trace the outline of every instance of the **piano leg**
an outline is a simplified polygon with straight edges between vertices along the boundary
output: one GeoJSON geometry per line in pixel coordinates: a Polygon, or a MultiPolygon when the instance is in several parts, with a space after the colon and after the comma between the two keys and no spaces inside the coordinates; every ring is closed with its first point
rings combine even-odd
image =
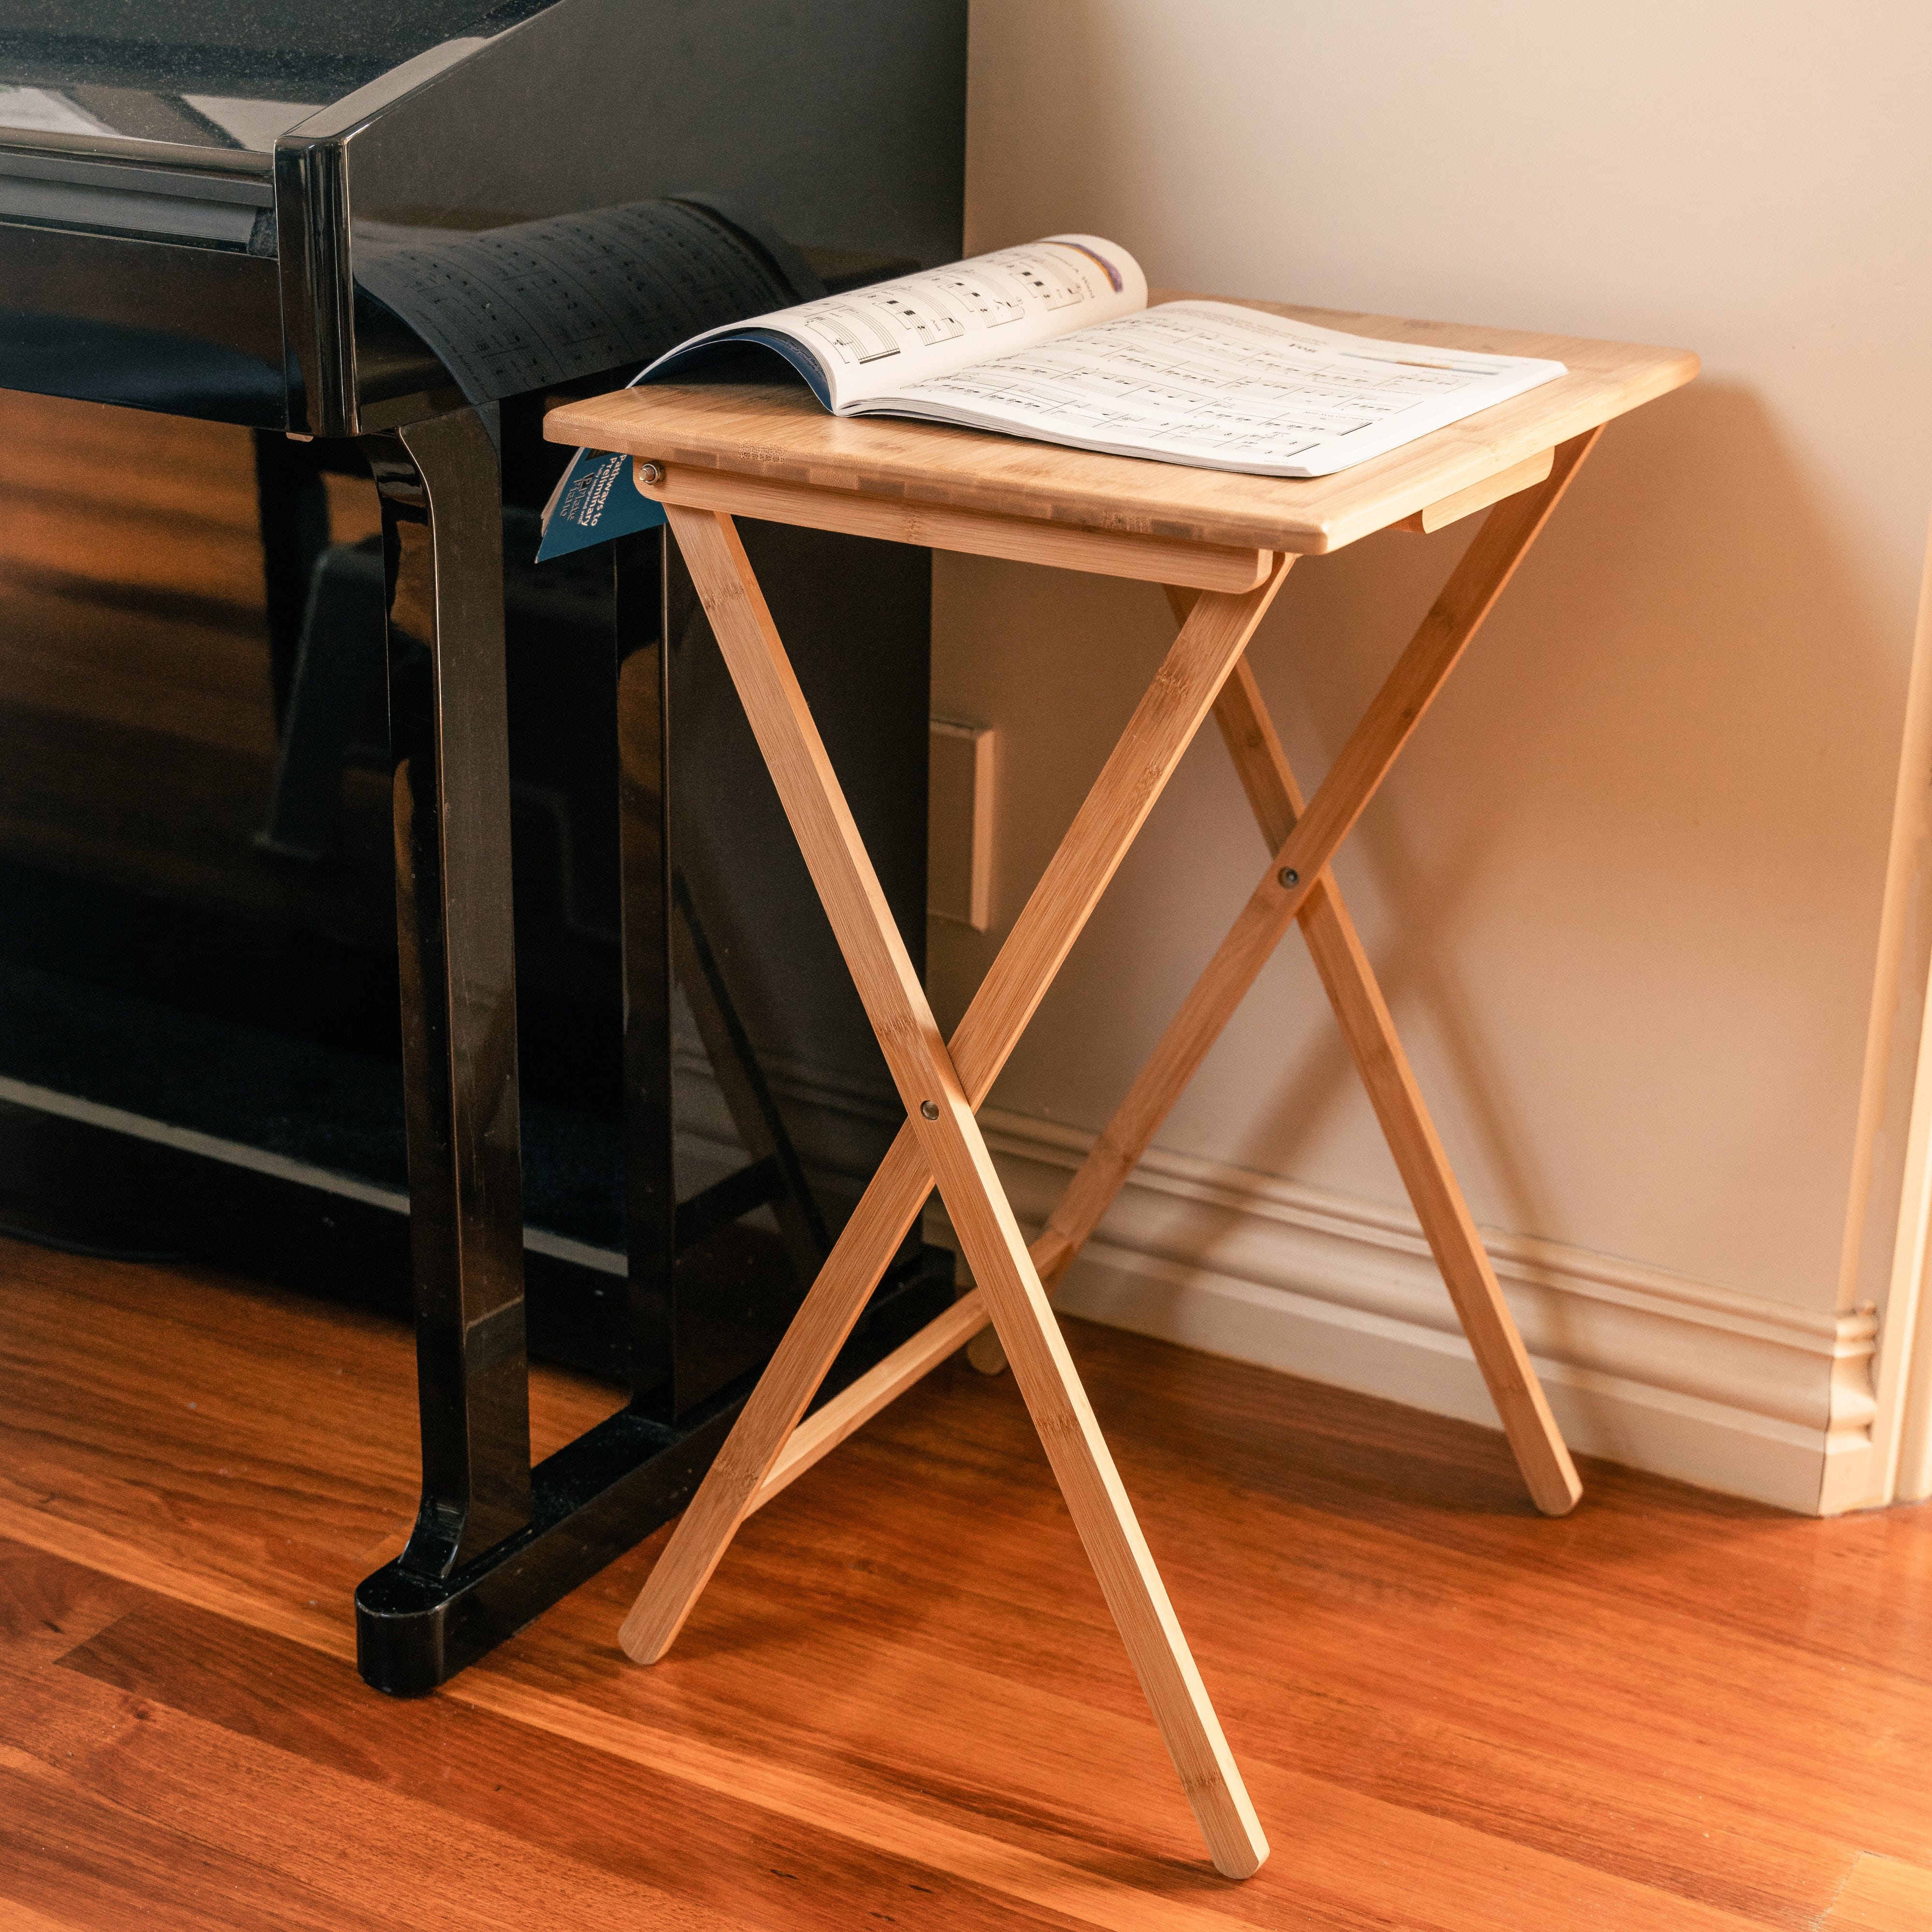
{"type": "MultiPolygon", "coordinates": [[[[419,1519],[404,1555],[364,1580],[356,1593],[358,1670],[371,1685],[396,1695],[426,1693],[514,1633],[684,1508],[723,1442],[761,1366],[754,1361],[719,1388],[704,1358],[731,1338],[732,1299],[702,1265],[706,1232],[769,1204],[803,1283],[824,1252],[825,1229],[721,977],[704,972],[708,946],[694,908],[682,913],[666,817],[668,703],[657,537],[626,540],[615,552],[625,956],[632,1401],[532,1468],[530,1465],[498,458],[482,412],[466,410],[363,441],[382,497],[389,593],[388,650],[412,1260],[424,1475],[419,1519]],[[673,956],[688,956],[687,990],[750,1162],[741,1172],[680,1204],[671,1152],[673,956]]],[[[950,1255],[914,1244],[825,1382],[828,1396],[864,1372],[952,1300],[950,1255]]]]}
{"type": "Polygon", "coordinates": [[[530,1520],[530,1482],[503,616],[500,487],[492,425],[471,409],[421,422],[368,443],[382,499],[388,590],[388,664],[411,1227],[424,1474],[419,1516],[401,1566],[422,1576],[444,1577],[530,1520]]]}
{"type": "Polygon", "coordinates": [[[622,914],[623,1028],[629,1376],[632,1407],[660,1424],[674,1421],[675,1292],[676,1191],[674,1144],[672,890],[668,775],[668,668],[659,615],[660,534],[655,532],[620,538],[615,556],[615,649],[618,700],[620,846],[622,914]]]}

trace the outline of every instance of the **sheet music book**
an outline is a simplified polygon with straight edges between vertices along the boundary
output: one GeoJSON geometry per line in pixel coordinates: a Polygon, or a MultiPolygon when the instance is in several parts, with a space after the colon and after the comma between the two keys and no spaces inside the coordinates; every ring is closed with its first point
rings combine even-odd
{"type": "MultiPolygon", "coordinates": [[[[1274,477],[1315,478],[1354,466],[1567,373],[1560,362],[1360,338],[1226,302],[1190,299],[1148,307],[1145,276],[1128,251],[1097,236],[1065,235],[790,307],[702,332],[658,358],[636,379],[644,384],[688,374],[755,345],[776,351],[804,377],[823,405],[838,416],[885,415],[964,426],[1103,453],[1274,477]]],[[[580,470],[602,459],[580,452],[559,492],[585,494],[580,470]]],[[[626,488],[614,478],[605,499],[626,488]]]]}

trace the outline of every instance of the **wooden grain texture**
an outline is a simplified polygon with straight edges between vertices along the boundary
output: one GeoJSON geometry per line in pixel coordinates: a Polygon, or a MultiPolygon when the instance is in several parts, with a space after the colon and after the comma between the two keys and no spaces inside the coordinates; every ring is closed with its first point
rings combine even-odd
{"type": "MultiPolygon", "coordinates": [[[[879,1815],[853,1831],[827,1829],[838,1797],[822,1779],[730,1749],[682,1748],[674,1732],[614,1722],[591,1708],[499,1678],[389,1708],[384,1750],[371,1749],[366,1688],[322,1654],[152,1596],[124,1622],[72,1658],[70,1668],[132,1695],[144,1695],[332,1771],[422,1798],[442,1815],[392,1831],[399,1851],[424,1828],[460,1849],[474,1820],[486,1862],[475,1882],[451,1886],[456,1897],[487,1891],[496,1844],[527,1844],[585,1870],[589,1887],[562,1872],[555,1888],[561,1901],[620,1883],[676,1886],[676,1901],[758,1926],[806,1924],[838,1932],[855,1921],[920,1919],[945,1927],[1016,1922],[998,1896],[904,1851],[917,1822],[879,1815]],[[612,1832],[614,1814],[634,1828],[612,1832]]],[[[608,1918],[609,1926],[653,1925],[646,1900],[608,1918]]],[[[511,1924],[544,1924],[541,1913],[511,1924]]]]}
{"type": "MultiPolygon", "coordinates": [[[[793,1431],[753,1496],[746,1514],[764,1504],[964,1345],[982,1372],[1000,1372],[1006,1367],[1006,1358],[991,1326],[991,1312],[976,1288],[964,1292],[952,1306],[801,1422],[793,1431]],[[970,1352],[987,1341],[992,1346],[984,1353],[970,1352]]],[[[1029,1246],[1036,1272],[1046,1284],[1058,1256],[1058,1243],[1043,1235],[1029,1246]]]]}
{"type": "Polygon", "coordinates": [[[1557,502],[1598,431],[1562,446],[1550,478],[1492,508],[1424,622],[1355,726],[1309,804],[1277,848],[1262,877],[1055,1207],[1048,1228],[1064,1242],[1062,1268],[1089,1237],[1307,898],[1557,502]]]}
{"type": "Polygon", "coordinates": [[[1550,472],[1554,451],[1546,451],[1431,503],[1403,520],[1396,526],[1414,533],[1430,534],[1519,491],[1543,482],[1550,472]]]}
{"type": "MultiPolygon", "coordinates": [[[[984,1300],[940,1317],[795,1432],[799,1419],[875,1275],[864,1249],[837,1250],[750,1410],[624,1628],[626,1647],[644,1662],[662,1657],[711,1576],[738,1523],[965,1341],[973,1340],[976,1366],[996,1373],[1010,1359],[984,1300]]],[[[1537,1506],[1552,1515],[1574,1507],[1581,1486],[1350,925],[1330,916],[1338,900],[1324,856],[1312,890],[1318,964],[1537,1506]]],[[[1544,450],[1451,504],[1456,515],[1510,495],[1524,498],[1480,536],[1337,764],[1358,779],[1352,806],[1342,784],[1324,786],[1338,844],[1556,503],[1597,431],[1556,452],[1544,450]]],[[[1289,921],[1277,916],[1272,938],[1260,942],[1252,918],[1245,955],[1224,946],[1050,1217],[1029,1262],[1049,1290],[1075,1259],[1249,984],[1289,921]]],[[[1285,760],[1246,666],[1239,664],[1216,704],[1222,730],[1258,819],[1286,846],[1301,811],[1285,760]]],[[[874,1186],[891,1196],[892,1213],[863,1224],[875,1245],[916,1210],[921,1175],[902,1134],[874,1186]]],[[[718,515],[731,506],[785,514],[825,494],[754,481],[728,476],[697,501],[718,515]]],[[[715,594],[729,600],[757,592],[748,568],[718,575],[715,594]]],[[[980,992],[992,1010],[1007,982],[1005,954],[980,992]]],[[[1276,916],[1268,903],[1292,866],[1263,881],[1262,916],[1276,916]]],[[[689,511],[674,471],[659,494],[689,511]]],[[[974,1058],[973,1012],[955,1040],[974,1058]]],[[[1042,992],[1058,961],[1040,978],[1011,982],[1042,992]]],[[[1185,634],[1198,599],[1175,607],[1185,634]]],[[[1142,755],[1131,725],[1120,750],[1142,755]]],[[[1028,914],[1049,892],[1052,868],[1028,914]]],[[[1023,1016],[1006,1022],[1015,1039],[1023,1016]]]]}
{"type": "MultiPolygon", "coordinates": [[[[1581,1498],[1581,1482],[1510,1314],[1332,872],[1324,866],[1316,876],[1295,916],[1342,1033],[1533,1498],[1546,1515],[1566,1514],[1581,1498]]],[[[1232,673],[1214,706],[1215,718],[1264,842],[1272,851],[1286,844],[1304,810],[1303,796],[1246,658],[1232,673]]],[[[1156,1129],[1163,1096],[1143,1100],[1109,1146],[1106,1136],[1065,1192],[1032,1252],[1049,1292],[1063,1278],[1097,1224],[1138,1156],[1126,1127],[1138,1136],[1142,1153],[1156,1129]]],[[[974,1366],[994,1373],[1007,1364],[996,1338],[982,1336],[975,1346],[974,1366]]],[[[1169,602],[1178,622],[1184,622],[1195,600],[1186,589],[1169,588],[1169,602]]]]}
{"type": "MultiPolygon", "coordinates": [[[[1277,590],[1292,560],[1282,559],[1267,584],[1238,596],[1204,592],[1135,711],[950,1042],[949,1050],[974,1107],[982,1100],[1277,590]]],[[[628,1654],[647,1664],[664,1655],[746,1515],[754,1509],[812,1395],[930,1190],[933,1179],[909,1126],[901,1130],[849,1221],[623,1627],[622,1641],[628,1654]]],[[[858,1425],[856,1412],[881,1386],[874,1382],[862,1394],[848,1393],[808,1445],[817,1457],[858,1425]]],[[[895,1372],[895,1388],[917,1378],[895,1372]]]]}
{"type": "Polygon", "coordinates": [[[1303,480],[1258,478],[1082,452],[973,430],[892,419],[831,417],[802,386],[706,385],[631,388],[562,406],[545,418],[550,440],[630,453],[645,459],[904,500],[1154,536],[1306,554],[1330,552],[1408,517],[1692,380],[1699,362],[1687,351],[1256,302],[1248,305],[1354,332],[1434,345],[1561,359],[1570,374],[1378,458],[1329,477],[1303,480]]]}
{"type": "Polygon", "coordinates": [[[626,1922],[662,1924],[668,1932],[730,1932],[744,1922],[632,1880],[611,1877],[524,1838],[477,1826],[462,1843],[438,1831],[436,1812],[416,1794],[379,1786],[266,1740],[242,1739],[196,1717],[148,1706],[140,1696],[78,1675],[11,1678],[0,1665],[0,1828],[11,1840],[4,1886],[21,1888],[39,1874],[47,1889],[29,1903],[70,1910],[74,1880],[129,1860],[113,1883],[128,1924],[145,1922],[141,1894],[160,1889],[145,1864],[202,1857],[190,1822],[204,1808],[219,1804],[230,1820],[219,1886],[236,1925],[380,1926],[410,1932],[430,1915],[454,1932],[479,1932],[515,1922],[593,1932],[626,1922]],[[281,1821],[306,1816],[328,1821],[328,1833],[290,1834],[281,1821]],[[74,1829],[92,1812],[91,1829],[106,1834],[116,1853],[107,1858],[74,1829]],[[86,1806],[71,1802],[78,1776],[86,1778],[86,1806]]]}
{"type": "MultiPolygon", "coordinates": [[[[1583,1506],[1553,1525],[1528,1511],[1500,1435],[1076,1322],[1067,1336],[1278,1844],[1260,1874],[1229,1886],[1199,1864],[1191,1825],[1013,1384],[946,1364],[748,1523],[672,1660],[646,1672],[625,1664],[609,1631],[664,1540],[655,1537],[436,1696],[398,1703],[355,1678],[350,1589],[414,1506],[412,1358],[406,1330],[197,1270],[115,1268],[0,1244],[0,1569],[23,1621],[74,1619],[0,1688],[0,1750],[55,1857],[26,1868],[0,1850],[0,1924],[103,1929],[292,1923],[321,1893],[334,1927],[384,1922],[407,1853],[477,1906],[497,1866],[554,1875],[557,1916],[627,1885],[652,1895],[610,1910],[612,1932],[665,1923],[656,1894],[771,1932],[834,1932],[886,1922],[944,1932],[1097,1927],[1180,1932],[1769,1932],[1821,1925],[1884,1874],[1860,1858],[1932,1864],[1932,1510],[1806,1521],[1594,1462],[1583,1506]],[[244,1868],[251,1917],[222,1904],[244,1868]]],[[[547,1438],[599,1413],[605,1390],[540,1366],[532,1393],[547,1438]]],[[[420,1888],[410,1924],[436,1922],[420,1888]]]]}
{"type": "Polygon", "coordinates": [[[973,1289],[794,1428],[752,1497],[746,1514],[764,1506],[919,1379],[982,1330],[991,1319],[982,1298],[973,1289]]]}
{"type": "MultiPolygon", "coordinates": [[[[1564,1515],[1581,1498],[1581,1484],[1424,1100],[1348,909],[1330,870],[1323,870],[1297,916],[1313,962],[1534,1502],[1546,1514],[1564,1515]]],[[[1267,845],[1276,850],[1285,843],[1304,808],[1300,790],[1245,659],[1217,699],[1214,715],[1267,845]]]]}
{"type": "Polygon", "coordinates": [[[1229,1877],[1250,1876],[1268,1857],[1268,1842],[992,1162],[969,1095],[944,1042],[730,518],[672,506],[673,528],[752,728],[908,1114],[910,1125],[989,1309],[1070,1512],[1217,1870],[1229,1877]]]}
{"type": "Polygon", "coordinates": [[[1860,1857],[1822,1922],[1823,1932],[1924,1932],[1932,1925],[1932,1869],[1895,1859],[1867,1856],[1860,1857]]]}
{"type": "Polygon", "coordinates": [[[731,472],[679,466],[668,468],[656,483],[639,478],[636,488],[653,500],[814,529],[1100,574],[1239,593],[1266,581],[1275,562],[1271,552],[1052,524],[1037,518],[998,515],[734,474],[731,472]]]}

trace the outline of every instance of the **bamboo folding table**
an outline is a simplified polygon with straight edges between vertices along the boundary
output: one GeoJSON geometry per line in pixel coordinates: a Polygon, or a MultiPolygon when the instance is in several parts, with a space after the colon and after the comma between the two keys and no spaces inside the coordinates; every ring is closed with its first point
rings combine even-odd
{"type": "Polygon", "coordinates": [[[1561,359],[1568,375],[1369,463],[1314,481],[1268,479],[1091,454],[948,428],[827,416],[800,389],[718,385],[634,388],[561,408],[548,419],[552,440],[632,454],[638,488],[662,502],[905,1108],[906,1120],[621,1629],[625,1651],[645,1664],[664,1654],[744,1519],[990,1321],[1017,1381],[1217,1869],[1246,1877],[1267,1857],[1266,1840],[1056,1323],[1048,1298],[1279,940],[1298,922],[1537,1507],[1562,1515],[1581,1493],[1574,1469],[1432,1125],[1332,873],[1330,861],[1609,420],[1690,380],[1698,365],[1687,352],[1288,308],[1276,310],[1375,337],[1561,359]],[[736,516],[1145,580],[1166,586],[1180,632],[950,1042],[938,1030],[739,539],[736,516]],[[1194,734],[1212,709],[1272,856],[1207,968],[1030,1248],[998,1178],[974,1115],[1194,734]],[[1243,654],[1297,556],[1324,554],[1389,528],[1429,531],[1486,508],[1488,516],[1306,806],[1243,654]],[[805,1412],[873,1288],[936,1184],[976,1283],[948,1312],[808,1418],[805,1412]]]}

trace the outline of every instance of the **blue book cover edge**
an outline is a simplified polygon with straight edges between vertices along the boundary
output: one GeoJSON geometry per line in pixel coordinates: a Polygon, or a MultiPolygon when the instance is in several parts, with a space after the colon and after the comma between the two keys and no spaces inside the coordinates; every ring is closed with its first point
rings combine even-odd
{"type": "Polygon", "coordinates": [[[632,459],[628,455],[584,449],[578,451],[547,507],[537,561],[540,562],[624,536],[656,527],[666,520],[663,506],[638,491],[632,476],[632,459]]]}

